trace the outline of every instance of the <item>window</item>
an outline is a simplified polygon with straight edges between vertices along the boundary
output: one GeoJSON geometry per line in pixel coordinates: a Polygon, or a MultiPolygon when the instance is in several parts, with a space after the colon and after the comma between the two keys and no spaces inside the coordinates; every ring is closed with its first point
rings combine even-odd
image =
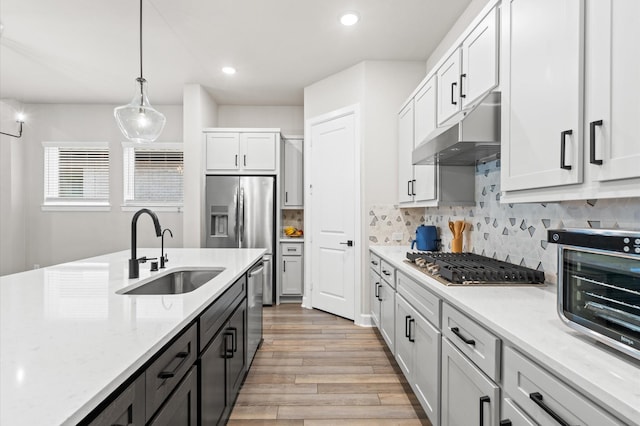
{"type": "Polygon", "coordinates": [[[183,152],[181,143],[155,143],[148,145],[142,145],[125,142],[123,144],[124,164],[123,168],[124,174],[124,200],[125,206],[136,206],[175,207],[180,208],[183,204],[183,152]]]}
{"type": "Polygon", "coordinates": [[[92,207],[109,207],[109,151],[107,142],[43,142],[44,152],[44,206],[71,207],[83,206],[92,207]]]}

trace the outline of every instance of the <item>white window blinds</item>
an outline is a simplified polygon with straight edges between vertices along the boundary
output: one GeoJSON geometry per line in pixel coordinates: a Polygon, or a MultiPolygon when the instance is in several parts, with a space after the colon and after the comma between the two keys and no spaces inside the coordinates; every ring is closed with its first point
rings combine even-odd
{"type": "Polygon", "coordinates": [[[183,206],[183,152],[181,143],[155,143],[141,146],[123,142],[124,163],[123,167],[124,175],[124,199],[125,205],[176,206],[183,206]]]}
{"type": "Polygon", "coordinates": [[[78,143],[74,142],[44,142],[44,205],[107,205],[109,200],[109,156],[108,143],[101,142],[78,143]]]}

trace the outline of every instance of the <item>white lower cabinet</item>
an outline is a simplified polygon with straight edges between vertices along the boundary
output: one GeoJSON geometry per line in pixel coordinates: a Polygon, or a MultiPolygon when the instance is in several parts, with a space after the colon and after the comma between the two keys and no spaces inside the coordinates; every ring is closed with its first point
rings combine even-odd
{"type": "Polygon", "coordinates": [[[559,424],[590,426],[606,426],[621,425],[618,421],[600,409],[580,394],[512,348],[507,346],[504,351],[504,390],[520,408],[539,425],[555,426],[559,424]]]}
{"type": "Polygon", "coordinates": [[[398,363],[420,403],[432,424],[438,425],[440,412],[440,356],[441,332],[431,324],[399,294],[396,297],[396,319],[395,323],[396,329],[396,359],[398,363]]]}
{"type": "Polygon", "coordinates": [[[381,284],[381,279],[378,273],[374,269],[370,268],[369,270],[370,276],[370,285],[371,295],[370,299],[371,307],[371,315],[373,324],[380,329],[380,300],[379,291],[381,284]]]}
{"type": "Polygon", "coordinates": [[[500,400],[500,388],[456,348],[447,338],[442,338],[442,381],[441,426],[468,426],[473,425],[486,426],[498,424],[498,419],[500,400]]]}
{"type": "Polygon", "coordinates": [[[392,353],[395,353],[395,304],[396,294],[393,287],[383,279],[379,288],[380,309],[379,330],[392,353]]]}
{"type": "Polygon", "coordinates": [[[280,292],[281,296],[301,296],[303,293],[303,243],[281,243],[281,250],[282,254],[281,261],[281,281],[280,292]]]}

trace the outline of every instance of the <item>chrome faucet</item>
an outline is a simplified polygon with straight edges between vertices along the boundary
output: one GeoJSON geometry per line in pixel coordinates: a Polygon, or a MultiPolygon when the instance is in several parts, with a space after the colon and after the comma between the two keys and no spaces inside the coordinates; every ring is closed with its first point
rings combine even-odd
{"type": "Polygon", "coordinates": [[[136,250],[137,238],[137,220],[141,214],[146,213],[151,216],[154,223],[155,230],[158,237],[161,237],[162,233],[159,221],[155,213],[148,209],[144,208],[136,212],[132,218],[131,233],[131,259],[129,259],[129,278],[139,278],[139,264],[153,259],[145,257],[137,258],[136,250]]]}
{"type": "Polygon", "coordinates": [[[172,231],[168,228],[167,228],[162,231],[161,246],[160,267],[161,269],[165,267],[165,263],[168,262],[168,257],[167,255],[164,251],[164,233],[168,231],[172,239],[173,237],[172,231]]]}

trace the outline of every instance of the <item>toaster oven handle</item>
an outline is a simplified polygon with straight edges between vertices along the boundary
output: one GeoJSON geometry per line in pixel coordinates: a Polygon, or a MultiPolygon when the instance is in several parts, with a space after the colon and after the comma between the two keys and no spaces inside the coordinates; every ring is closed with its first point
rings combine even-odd
{"type": "Polygon", "coordinates": [[[563,426],[570,426],[570,424],[565,421],[556,413],[548,406],[543,402],[543,397],[541,393],[537,392],[532,392],[534,393],[529,394],[530,399],[535,403],[554,419],[557,423],[563,426]]]}

